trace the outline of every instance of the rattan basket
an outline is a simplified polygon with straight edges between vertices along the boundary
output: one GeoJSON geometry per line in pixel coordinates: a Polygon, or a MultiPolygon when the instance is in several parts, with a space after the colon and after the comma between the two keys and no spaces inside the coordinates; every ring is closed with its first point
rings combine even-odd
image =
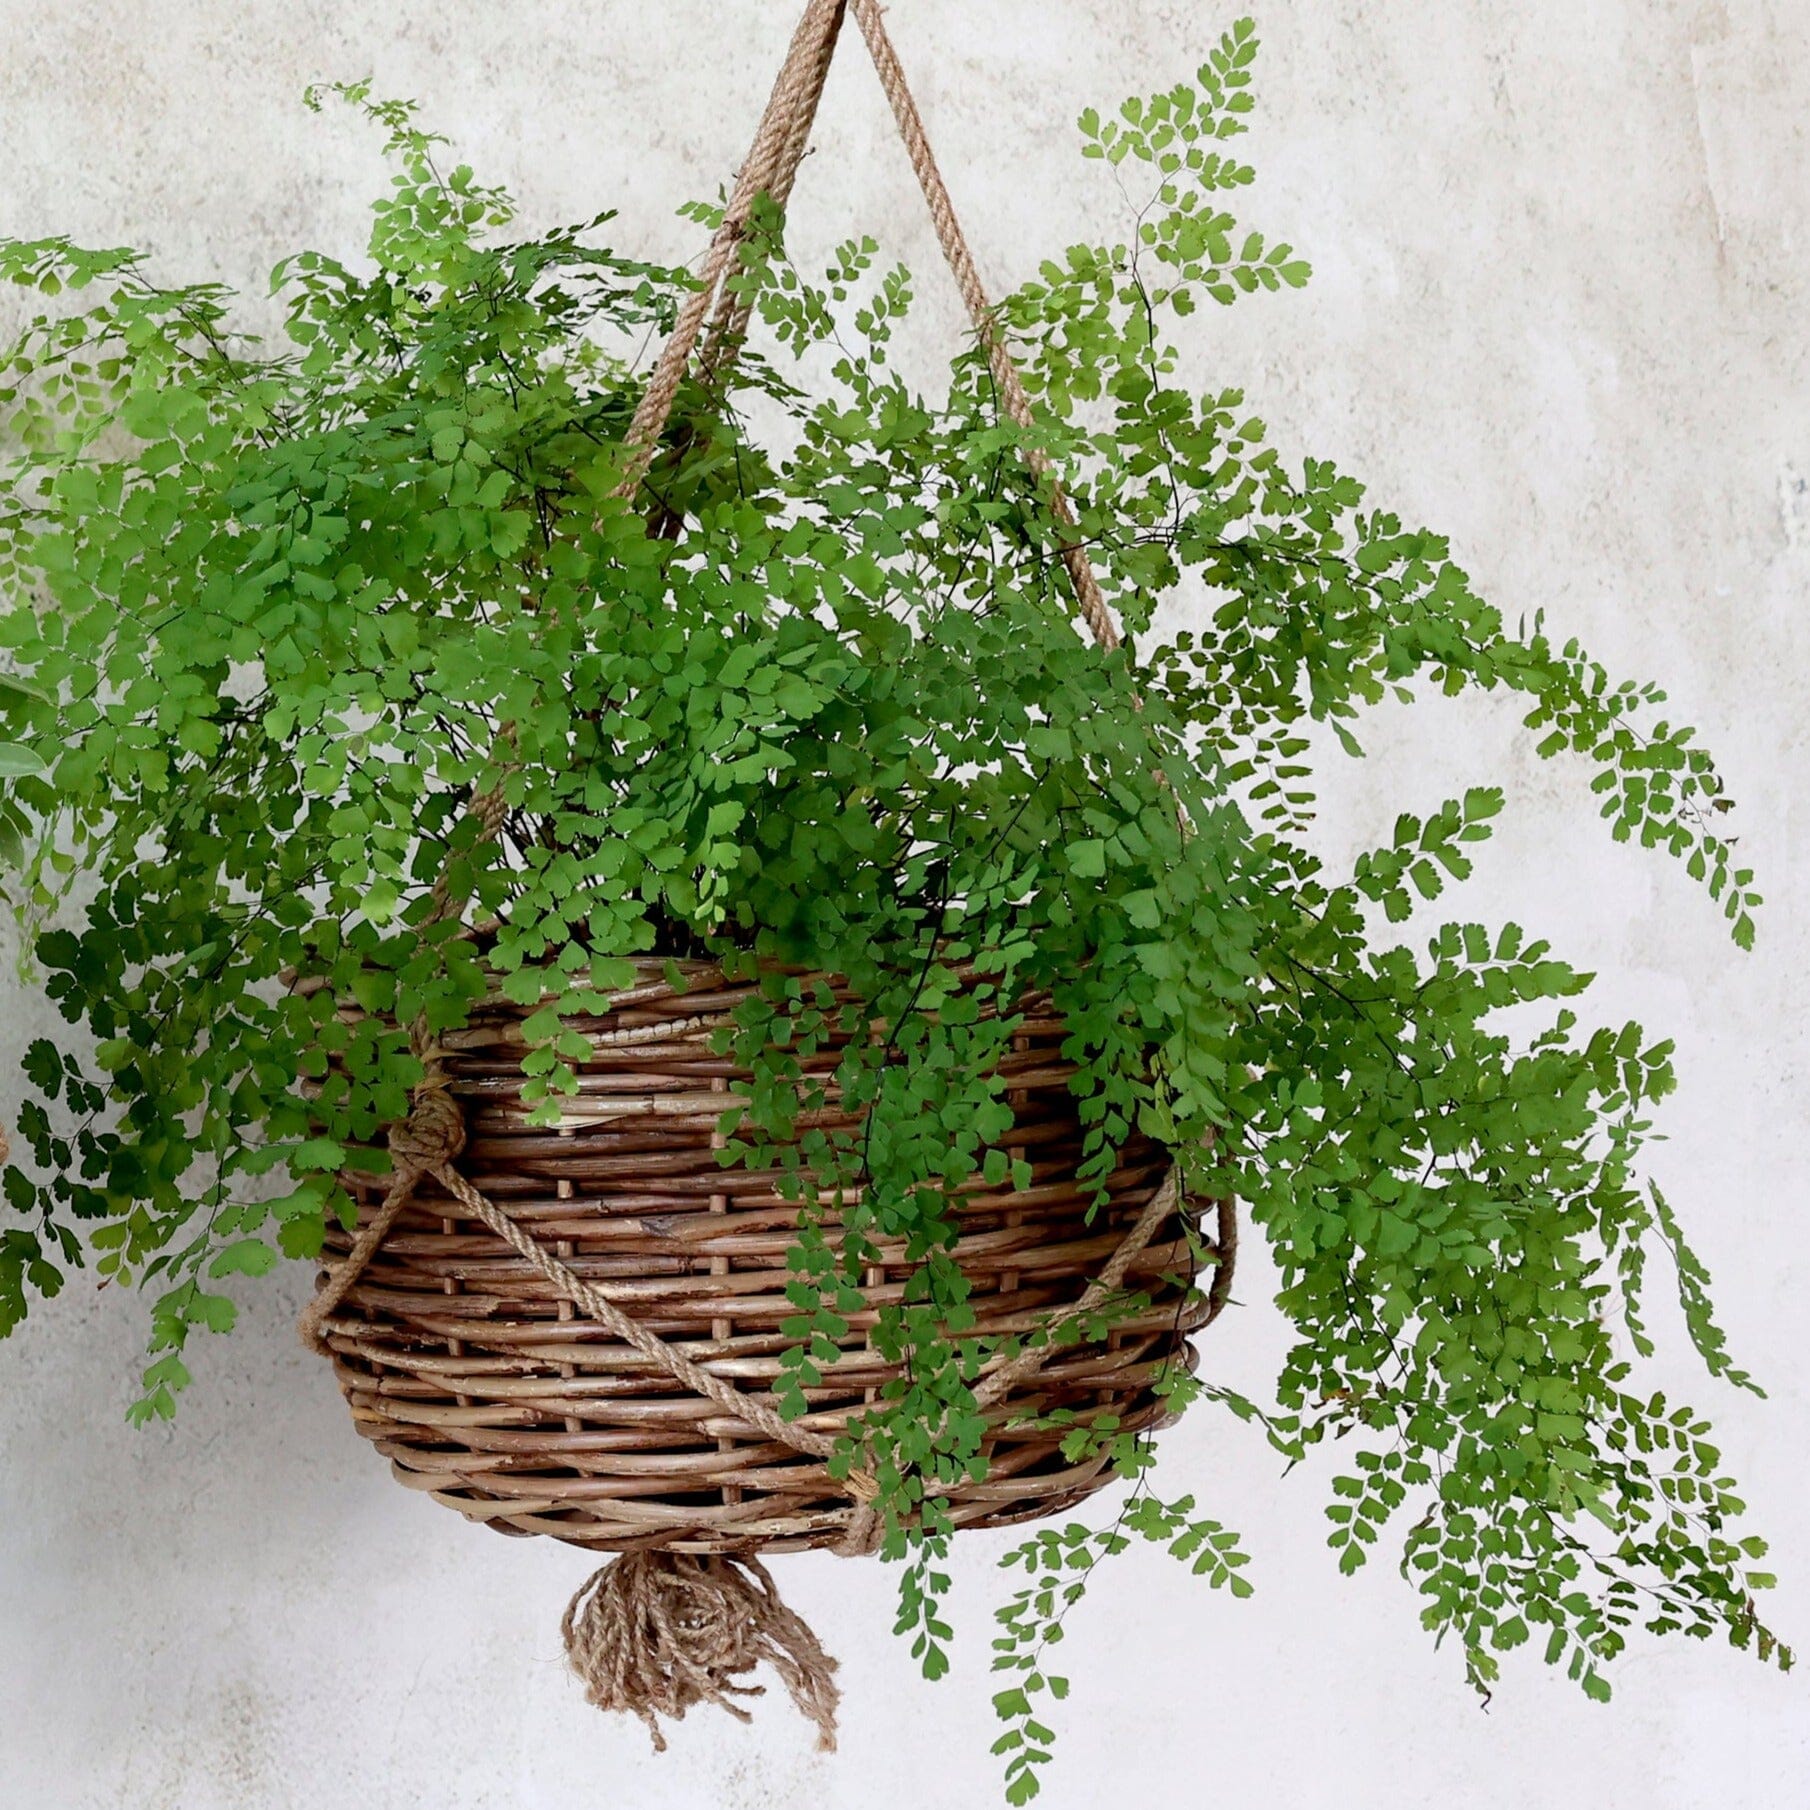
{"type": "MultiPolygon", "coordinates": [[[[592,1549],[744,1554],[833,1544],[847,1521],[848,1493],[824,1467],[683,1388],[634,1349],[586,1318],[445,1189],[427,1178],[323,1329],[353,1420],[406,1484],[504,1533],[545,1534],[592,1549]]],[[[521,1100],[524,1009],[493,999],[440,1045],[468,1136],[458,1171],[644,1326],[747,1394],[764,1396],[780,1373],[798,1207],[779,1193],[774,1173],[721,1164],[719,1121],[747,1073],[713,1051],[713,1034],[748,994],[707,963],[651,963],[606,1016],[571,1021],[597,1044],[557,1130],[531,1127],[521,1100]]],[[[1058,1018],[1031,999],[1004,1072],[1016,1118],[1006,1147],[1030,1165],[1032,1184],[1020,1193],[976,1187],[961,1200],[958,1259],[971,1285],[980,1336],[1031,1333],[1082,1296],[1165,1177],[1168,1153],[1140,1138],[1125,1147],[1104,1207],[1074,1181],[1083,1140],[1058,1018]]],[[[949,1499],[956,1525],[1001,1525],[1067,1508],[1110,1479],[1105,1459],[1065,1460],[1053,1411],[1114,1414],[1126,1430],[1152,1427],[1164,1412],[1153,1382],[1189,1357],[1188,1337],[1218,1310],[1230,1280],[1229,1250],[1190,1242],[1178,1212],[1133,1261],[1109,1328],[1065,1346],[989,1413],[988,1473],[949,1499]],[[1196,1250],[1218,1259],[1207,1291],[1192,1287],[1196,1250]]],[[[832,1434],[874,1398],[892,1372],[870,1344],[871,1315],[857,1316],[805,1424],[832,1434]]],[[[911,1270],[899,1248],[863,1279],[870,1305],[897,1298],[911,1270]]],[[[833,1037],[804,1065],[812,1074],[833,1070],[842,1043],[833,1037]]],[[[346,1178],[370,1212],[384,1182],[356,1172],[346,1178]]],[[[350,1240],[336,1234],[326,1260],[342,1260],[350,1240]]]]}

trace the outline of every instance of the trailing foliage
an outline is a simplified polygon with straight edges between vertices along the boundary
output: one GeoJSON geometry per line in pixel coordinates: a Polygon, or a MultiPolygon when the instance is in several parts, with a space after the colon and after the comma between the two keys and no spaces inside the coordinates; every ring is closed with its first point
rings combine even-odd
{"type": "MultiPolygon", "coordinates": [[[[1390,931],[1463,878],[1505,801],[1496,788],[1410,801],[1390,841],[1336,876],[1307,852],[1313,725],[1341,739],[1384,697],[1511,691],[1547,754],[1581,762],[1614,833],[1680,856],[1749,942],[1754,894],[1719,833],[1716,770],[1652,688],[1614,682],[1573,643],[1509,629],[1432,534],[1405,526],[1326,462],[1285,463],[1238,392],[1184,389],[1168,321],[1307,278],[1307,264],[1222,210],[1252,174],[1227,148],[1246,127],[1255,36],[1241,23],[1189,83],[1082,124],[1085,150],[1149,192],[1126,241],[1055,257],[999,311],[1041,411],[1034,433],[1001,418],[980,349],[964,349],[942,397],[920,395],[887,361],[911,282],[858,239],[815,281],[787,260],[778,218],[762,216],[740,273],[778,350],[690,383],[641,497],[616,501],[640,342],[670,323],[688,278],[598,245],[607,223],[511,240],[508,197],[453,168],[407,106],[341,91],[385,130],[396,171],[360,268],[309,252],[277,267],[283,342],[244,338],[219,286],[164,287],[136,253],[7,241],[0,272],[47,299],[0,363],[9,475],[0,499],[0,866],[48,989],[77,1036],[33,1045],[0,1257],[0,1329],[78,1266],[153,1289],[152,1352],[135,1417],[172,1414],[194,1330],[231,1328],[230,1279],[313,1254],[421,1073],[398,1023],[456,1027],[488,985],[531,1004],[533,1099],[555,1121],[584,1044],[563,1016],[601,1007],[637,952],[710,953],[760,981],[735,1043],[759,1079],[725,1159],[783,1156],[800,1209],[785,1399],[794,1412],[861,1296],[872,1237],[908,1238],[918,1279],[876,1334],[902,1376],[859,1431],[904,1576],[900,1623],[932,1674],[944,1667],[944,1487],[985,1469],[973,1385],[984,1361],[953,1252],[952,1197],[977,1170],[1002,1181],[1009,1110],[995,1071],[1027,990],[1048,990],[1068,1023],[1093,1181],[1136,1126],[1178,1151],[1193,1183],[1236,1189],[1274,1250],[1297,1340],[1264,1423],[1291,1460],[1351,1432],[1328,1512],[1340,1565],[1355,1570],[1393,1524],[1428,1623],[1487,1689],[1501,1652],[1535,1638],[1594,1695],[1636,1621],[1775,1651],[1753,1608],[1760,1543],[1728,1531],[1739,1506],[1699,1417],[1642,1390],[1608,1323],[1619,1307],[1638,1357],[1645,1253],[1671,1248],[1689,1328],[1711,1370],[1739,1384],[1672,1212],[1636,1167],[1653,1105],[1674,1083],[1666,1044],[1575,1016],[1587,979],[1518,927],[1443,922],[1417,952],[1390,931]],[[1056,522],[1026,441],[1061,469],[1128,645],[1103,654],[1072,621],[1056,522]],[[840,973],[857,996],[837,1085],[868,1117],[859,1136],[794,1130],[812,1100],[798,1064],[838,1007],[793,974],[840,973]],[[444,873],[484,940],[429,921],[429,892],[444,873]],[[501,782],[509,809],[501,838],[481,843],[466,800],[501,782]],[[786,417],[784,444],[751,439],[739,407],[753,393],[786,417]],[[1165,643],[1148,632],[1156,605],[1179,594],[1197,626],[1165,643]],[[1546,1006],[1545,1028],[1518,1042],[1499,1015],[1546,1006]]],[[[1013,1557],[1033,1579],[1000,1616],[1011,1797],[1031,1796],[1050,1741],[1033,1700],[1065,1689],[1044,1662],[1080,1575],[1140,1534],[1244,1594],[1235,1537],[1145,1492],[1145,1441],[1076,1422],[1074,1450],[1109,1448],[1136,1487],[1117,1527],[1039,1534],[1013,1557]]]]}

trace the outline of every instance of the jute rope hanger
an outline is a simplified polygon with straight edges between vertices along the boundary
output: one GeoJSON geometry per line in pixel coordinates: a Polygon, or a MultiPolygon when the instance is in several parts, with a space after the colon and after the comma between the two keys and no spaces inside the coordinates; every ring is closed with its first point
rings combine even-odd
{"type": "MultiPolygon", "coordinates": [[[[746,328],[752,298],[734,296],[727,286],[756,201],[764,192],[783,210],[791,193],[846,11],[856,18],[930,212],[937,238],[987,356],[1003,413],[1020,428],[1035,432],[1036,414],[997,321],[877,0],[811,0],[796,32],[756,136],[700,272],[699,287],[681,313],[627,435],[634,452],[616,494],[632,498],[652,463],[686,370],[715,305],[712,333],[704,354],[706,369],[714,371],[746,328]]],[[[1046,453],[1033,442],[1024,448],[1028,464],[1049,484],[1049,505],[1065,533],[1060,546],[1079,610],[1096,643],[1110,652],[1122,639],[1080,536],[1073,509],[1046,453]]]]}
{"type": "MultiPolygon", "coordinates": [[[[595,1704],[640,1715],[663,1746],[657,1718],[708,1700],[746,1718],[732,1697],[756,1690],[733,1680],[764,1660],[773,1664],[799,1707],[819,1728],[821,1745],[833,1748],[837,1702],[834,1665],[806,1626],[781,1603],[763,1566],[750,1562],[645,1551],[622,1554],[595,1574],[574,1599],[563,1624],[568,1657],[595,1704]]],[[[847,11],[856,17],[932,215],[938,239],[983,344],[1004,413],[1024,430],[1035,430],[1033,408],[997,324],[876,0],[808,0],[698,280],[657,363],[627,436],[631,453],[616,494],[636,496],[652,463],[694,353],[712,375],[732,361],[749,322],[752,299],[729,281],[757,201],[764,195],[782,209],[791,195],[847,11]]],[[[736,1419],[807,1456],[829,1459],[838,1441],[782,1416],[772,1401],[740,1390],[653,1333],[544,1246],[454,1167],[465,1145],[465,1121],[450,1092],[442,1054],[422,1019],[410,1027],[410,1045],[425,1069],[406,1120],[391,1128],[392,1181],[382,1201],[300,1317],[300,1332],[308,1346],[330,1357],[333,1318],[426,1178],[434,1180],[575,1306],[686,1388],[736,1419]]],[[[1056,1353],[1058,1335],[1104,1305],[1180,1203],[1179,1169],[1172,1167],[1102,1271],[1076,1302],[1046,1323],[1043,1340],[987,1374],[974,1391],[978,1406],[994,1407],[1056,1353]]],[[[1048,484],[1051,510],[1064,530],[1062,554],[1084,622],[1103,649],[1121,640],[1049,457],[1033,442],[1024,447],[1028,463],[1048,484]]],[[[839,1553],[874,1551],[881,1533],[871,1472],[857,1468],[844,1483],[852,1503],[839,1553]]],[[[470,805],[482,844],[500,835],[506,812],[503,779],[470,805]]],[[[427,926],[459,916],[448,869],[436,884],[427,926]]]]}

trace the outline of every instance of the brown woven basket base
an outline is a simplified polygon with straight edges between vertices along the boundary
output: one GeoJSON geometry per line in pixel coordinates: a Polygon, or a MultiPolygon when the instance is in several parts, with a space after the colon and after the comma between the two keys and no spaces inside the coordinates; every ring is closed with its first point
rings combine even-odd
{"type": "MultiPolygon", "coordinates": [[[[427,1180],[325,1329],[355,1423],[407,1485],[505,1533],[542,1534],[598,1550],[658,1545],[684,1552],[784,1551],[828,1545],[839,1539],[850,1502],[823,1467],[681,1388],[644,1357],[574,1311],[541,1275],[433,1183],[427,1180]]],[[[676,994],[656,963],[606,1018],[572,1020],[600,1041],[557,1130],[529,1127],[520,1101],[523,1010],[496,1000],[445,1042],[448,1069],[470,1133],[460,1170],[531,1233],[646,1326],[746,1392],[765,1392],[780,1375],[796,1206],[778,1194],[771,1174],[719,1166],[717,1121],[746,1073],[711,1052],[711,1036],[746,995],[706,963],[679,963],[691,986],[676,994]]],[[[1167,1154],[1141,1139],[1127,1147],[1101,1210],[1073,1183],[1082,1141],[1057,1019],[1029,1015],[1006,1067],[1016,1119],[1006,1148],[1032,1165],[1025,1192],[974,1190],[961,1202],[959,1255],[982,1337],[1026,1332],[1084,1292],[1166,1175],[1167,1154]]],[[[1218,1306],[1185,1284],[1193,1261],[1178,1218],[1133,1262],[1125,1285],[1143,1299],[1100,1340],[1066,1346],[991,1415],[986,1480],[957,1489],[949,1504],[957,1525],[1004,1525],[1069,1508],[1111,1478],[1103,1457],[1071,1464],[1059,1451],[1065,1428],[1037,1424],[1054,1411],[1116,1415],[1123,1430],[1152,1427],[1164,1411],[1151,1385],[1166,1368],[1192,1361],[1187,1341],[1218,1306]]],[[[832,1433],[873,1400],[892,1373],[870,1345],[871,1315],[856,1320],[806,1423],[832,1433]]],[[[898,1300],[911,1268],[895,1248],[864,1279],[870,1302],[898,1300]]],[[[365,1212],[382,1196],[382,1179],[348,1175],[365,1212]]],[[[839,1045],[831,1041],[806,1067],[833,1069],[839,1045]]],[[[336,1233],[327,1255],[342,1257],[350,1240],[336,1233]]]]}

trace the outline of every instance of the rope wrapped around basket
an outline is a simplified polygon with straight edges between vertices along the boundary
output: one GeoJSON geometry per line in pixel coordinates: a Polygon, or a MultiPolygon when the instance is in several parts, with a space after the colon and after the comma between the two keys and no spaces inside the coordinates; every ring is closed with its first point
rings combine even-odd
{"type": "MultiPolygon", "coordinates": [[[[659,1717],[678,1718],[702,1702],[748,1719],[737,1698],[760,1694],[761,1687],[737,1681],[763,1663],[771,1665],[828,1750],[834,1747],[838,1700],[835,1665],[806,1624],[783,1603],[759,1559],[642,1548],[613,1556],[576,1594],[562,1622],[568,1660],[596,1706],[638,1715],[663,1749],[659,1717]]],[[[760,196],[784,209],[805,151],[846,12],[853,11],[895,116],[948,261],[987,354],[1003,413],[1024,429],[1035,425],[1031,404],[1000,332],[875,0],[809,0],[693,290],[657,363],[628,435],[630,455],[616,494],[632,499],[647,478],[694,354],[706,377],[718,376],[733,359],[749,323],[752,296],[729,280],[760,196]]],[[[408,1035],[423,1072],[406,1119],[390,1129],[391,1182],[376,1211],[363,1220],[345,1257],[328,1271],[299,1323],[305,1344],[329,1357],[328,1326],[428,1177],[445,1190],[579,1311],[638,1352],[676,1384],[800,1454],[827,1460],[840,1449],[834,1437],[785,1418],[772,1398],[749,1393],[688,1357],[587,1281],[458,1171],[467,1126],[449,1085],[444,1054],[419,1018],[408,1035]]],[[[1101,1271],[1077,1299],[1044,1322],[1042,1336],[985,1376],[974,1390],[980,1408],[996,1406],[1051,1359],[1062,1334],[1106,1304],[1167,1219],[1181,1208],[1179,1171],[1172,1166],[1101,1271]]],[[[1081,616],[1098,644],[1109,651],[1121,641],[1062,489],[1043,450],[1031,444],[1025,457],[1048,486],[1048,505],[1064,533],[1060,548],[1081,616]]],[[[837,1553],[856,1556],[876,1551],[884,1533],[872,1471],[856,1465],[840,1484],[850,1501],[837,1553]]],[[[470,803],[480,844],[499,837],[506,815],[506,774],[470,803]]],[[[424,924],[455,919],[463,907],[443,874],[424,924]]],[[[1215,1297],[1229,1283],[1232,1233],[1223,1211],[1215,1297]]]]}

